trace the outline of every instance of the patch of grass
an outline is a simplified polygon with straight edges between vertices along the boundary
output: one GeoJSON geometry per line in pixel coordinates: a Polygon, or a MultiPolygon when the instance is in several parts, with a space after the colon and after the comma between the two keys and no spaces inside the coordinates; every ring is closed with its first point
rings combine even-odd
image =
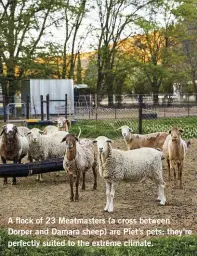
{"type": "MultiPolygon", "coordinates": [[[[70,132],[78,135],[80,126],[82,133],[81,137],[91,138],[95,138],[101,135],[104,135],[112,139],[122,138],[121,131],[117,129],[123,125],[127,125],[133,129],[134,133],[138,133],[138,127],[139,125],[138,120],[129,118],[131,119],[119,119],[97,120],[90,120],[92,119],[84,120],[76,120],[76,123],[71,126],[70,132]]],[[[151,133],[161,131],[168,132],[174,125],[184,130],[182,137],[186,139],[193,138],[197,138],[197,116],[190,116],[188,117],[178,117],[162,118],[147,120],[143,120],[142,122],[143,134],[151,133]]],[[[37,128],[44,129],[44,126],[38,125],[32,125],[28,127],[31,128],[35,127],[37,128]]]]}
{"type": "MultiPolygon", "coordinates": [[[[82,136],[85,137],[94,138],[101,135],[104,135],[112,139],[121,138],[121,131],[117,129],[123,125],[127,125],[133,129],[134,133],[138,133],[138,121],[131,119],[124,120],[118,119],[113,119],[111,120],[77,120],[76,124],[71,127],[70,132],[78,134],[79,130],[78,125],[82,131],[82,136]]],[[[197,123],[197,117],[196,116],[192,117],[162,118],[151,120],[142,120],[143,134],[144,134],[162,131],[168,132],[174,125],[184,130],[182,137],[187,139],[197,137],[197,123]]]]}
{"type": "Polygon", "coordinates": [[[8,248],[8,242],[11,241],[21,241],[19,240],[28,241],[37,239],[41,241],[40,239],[29,237],[25,237],[9,236],[7,232],[3,230],[0,230],[0,236],[1,240],[0,247],[0,255],[5,256],[62,256],[74,256],[78,255],[89,256],[144,256],[197,256],[197,236],[168,237],[162,238],[158,238],[150,240],[153,246],[147,247],[140,246],[122,247],[80,247],[76,246],[72,247],[68,246],[56,247],[45,247],[41,246],[37,248],[35,247],[25,247],[13,246],[8,248]]]}

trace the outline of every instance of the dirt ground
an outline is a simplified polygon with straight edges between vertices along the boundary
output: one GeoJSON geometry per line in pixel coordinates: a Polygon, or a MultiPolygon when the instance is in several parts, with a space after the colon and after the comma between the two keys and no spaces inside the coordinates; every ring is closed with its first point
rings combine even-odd
{"type": "MultiPolygon", "coordinates": [[[[44,182],[37,182],[35,176],[17,179],[18,183],[15,187],[11,185],[11,179],[9,179],[9,184],[4,187],[2,178],[0,186],[1,201],[0,208],[0,228],[6,229],[11,228],[18,230],[31,230],[32,235],[35,235],[35,230],[43,230],[41,235],[43,239],[55,239],[60,237],[60,230],[57,235],[54,229],[64,230],[63,236],[66,240],[101,241],[126,241],[134,239],[147,239],[154,236],[165,236],[182,234],[197,234],[197,171],[196,166],[197,160],[197,140],[193,139],[184,164],[183,179],[184,189],[178,189],[173,187],[173,182],[168,182],[167,177],[166,164],[164,160],[164,176],[166,183],[165,193],[166,193],[167,202],[165,206],[159,206],[155,199],[157,198],[157,190],[155,185],[150,181],[146,181],[145,184],[139,183],[121,183],[117,186],[114,203],[114,213],[107,213],[103,211],[105,204],[105,182],[98,176],[98,187],[96,191],[92,191],[93,184],[92,179],[92,172],[87,173],[86,186],[86,191],[80,191],[80,197],[78,202],[69,202],[69,185],[67,175],[62,171],[57,178],[55,173],[44,174],[44,182]],[[28,224],[16,223],[17,217],[23,219],[31,218],[34,222],[28,224]],[[42,218],[40,225],[35,222],[42,218]],[[62,223],[63,219],[67,221],[67,225],[62,223]],[[78,223],[81,219],[84,223],[80,224],[78,223]]],[[[119,147],[125,149],[125,144],[121,140],[114,143],[114,147],[119,147]]]]}

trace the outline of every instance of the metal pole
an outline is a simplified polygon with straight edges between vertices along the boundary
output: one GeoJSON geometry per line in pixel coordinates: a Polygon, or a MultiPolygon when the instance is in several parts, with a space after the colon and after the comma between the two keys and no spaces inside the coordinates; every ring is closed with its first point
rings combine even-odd
{"type": "Polygon", "coordinates": [[[29,105],[30,103],[30,97],[31,96],[27,95],[27,99],[26,108],[26,119],[29,119],[30,115],[29,105]]]}
{"type": "Polygon", "coordinates": [[[49,120],[49,94],[47,94],[46,97],[46,110],[47,120],[49,120]]]}
{"type": "Polygon", "coordinates": [[[4,118],[4,122],[6,122],[6,108],[5,95],[3,95],[3,108],[4,118]]]}
{"type": "Polygon", "coordinates": [[[142,109],[143,97],[140,93],[139,98],[139,121],[138,126],[139,134],[142,134],[142,109]]]}
{"type": "Polygon", "coordinates": [[[41,120],[44,120],[44,114],[43,101],[43,95],[40,95],[41,107],[41,120]]]}
{"type": "Polygon", "coordinates": [[[67,94],[65,94],[65,117],[67,120],[67,106],[68,108],[67,104],[68,106],[67,98],[67,94]]]}

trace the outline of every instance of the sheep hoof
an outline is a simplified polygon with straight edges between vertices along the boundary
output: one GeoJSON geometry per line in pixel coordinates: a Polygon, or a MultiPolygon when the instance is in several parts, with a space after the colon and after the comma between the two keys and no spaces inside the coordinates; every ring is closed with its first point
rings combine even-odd
{"type": "Polygon", "coordinates": [[[6,183],[4,180],[3,185],[7,185],[8,184],[7,180],[6,183]]]}
{"type": "Polygon", "coordinates": [[[92,190],[96,190],[97,189],[97,185],[94,185],[92,190]]]}
{"type": "Polygon", "coordinates": [[[113,209],[108,209],[109,214],[111,212],[113,212],[113,209]]]}
{"type": "Polygon", "coordinates": [[[12,185],[16,185],[16,182],[12,182],[12,185]]]}
{"type": "Polygon", "coordinates": [[[85,186],[82,186],[82,191],[85,191],[85,186]]]}
{"type": "Polygon", "coordinates": [[[164,206],[165,204],[165,202],[160,202],[159,204],[160,206],[164,206]]]}
{"type": "Polygon", "coordinates": [[[72,203],[74,201],[72,197],[71,196],[70,200],[72,203]]]}

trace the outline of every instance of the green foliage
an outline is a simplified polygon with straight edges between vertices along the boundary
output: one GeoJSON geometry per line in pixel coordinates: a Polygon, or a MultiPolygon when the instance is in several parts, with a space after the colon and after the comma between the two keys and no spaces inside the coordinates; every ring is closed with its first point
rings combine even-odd
{"type": "MultiPolygon", "coordinates": [[[[134,133],[138,133],[138,120],[132,119],[123,120],[119,119],[115,120],[113,119],[111,120],[77,120],[76,125],[73,125],[70,131],[76,134],[80,133],[79,132],[79,126],[82,131],[82,137],[96,138],[98,136],[104,135],[112,139],[121,138],[121,131],[117,129],[124,125],[127,125],[133,129],[134,133]]],[[[168,132],[174,125],[184,130],[182,137],[186,139],[197,137],[197,126],[193,124],[197,123],[197,119],[196,115],[191,117],[182,117],[166,118],[162,118],[151,120],[143,120],[142,126],[143,128],[143,134],[152,133],[161,131],[168,132]]]]}
{"type": "Polygon", "coordinates": [[[83,256],[121,256],[177,256],[197,256],[197,242],[196,244],[197,236],[170,237],[151,239],[152,247],[137,247],[139,246],[127,247],[76,247],[78,246],[71,247],[67,246],[57,247],[37,247],[39,248],[31,247],[19,247],[17,246],[8,248],[8,241],[18,241],[22,240],[27,241],[34,239],[41,240],[36,238],[22,237],[13,236],[9,236],[6,231],[0,230],[1,243],[0,244],[0,254],[3,256],[59,256],[83,256]]]}

